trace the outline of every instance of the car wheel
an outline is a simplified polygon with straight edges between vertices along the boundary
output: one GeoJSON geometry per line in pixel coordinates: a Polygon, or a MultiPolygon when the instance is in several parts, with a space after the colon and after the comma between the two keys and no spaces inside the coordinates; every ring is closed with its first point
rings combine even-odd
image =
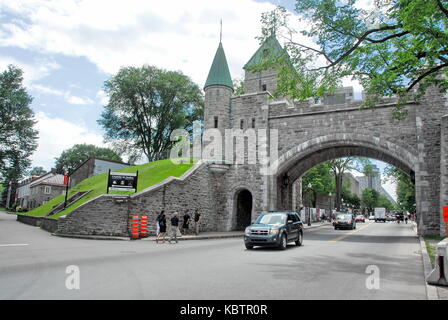
{"type": "Polygon", "coordinates": [[[247,244],[245,244],[246,249],[251,250],[253,249],[253,245],[247,244]]]}
{"type": "Polygon", "coordinates": [[[338,229],[335,225],[334,230],[338,230],[338,229]]]}
{"type": "Polygon", "coordinates": [[[287,248],[287,239],[285,234],[282,234],[280,241],[280,244],[279,249],[284,250],[287,248]]]}
{"type": "Polygon", "coordinates": [[[301,231],[299,231],[299,237],[297,241],[294,243],[298,246],[301,246],[303,242],[303,232],[301,231]]]}

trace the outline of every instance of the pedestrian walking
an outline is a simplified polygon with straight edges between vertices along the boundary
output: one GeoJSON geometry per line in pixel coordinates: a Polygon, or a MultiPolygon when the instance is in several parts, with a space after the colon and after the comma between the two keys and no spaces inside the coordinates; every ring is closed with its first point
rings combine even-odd
{"type": "Polygon", "coordinates": [[[180,214],[176,211],[171,219],[171,235],[169,241],[170,244],[174,237],[174,240],[177,244],[178,242],[177,238],[178,228],[179,220],[178,215],[180,214]]]}
{"type": "Polygon", "coordinates": [[[189,214],[189,209],[186,209],[183,218],[183,224],[182,226],[184,235],[185,234],[187,234],[189,227],[190,218],[191,218],[189,214]]]}
{"type": "Polygon", "coordinates": [[[166,242],[165,241],[166,229],[166,217],[164,211],[163,209],[157,218],[157,223],[159,228],[159,232],[156,239],[156,242],[157,244],[162,236],[163,241],[162,243],[166,242]]]}
{"type": "Polygon", "coordinates": [[[196,209],[194,214],[195,230],[195,234],[198,235],[199,233],[199,228],[201,220],[201,215],[198,210],[199,209],[196,209]]]}

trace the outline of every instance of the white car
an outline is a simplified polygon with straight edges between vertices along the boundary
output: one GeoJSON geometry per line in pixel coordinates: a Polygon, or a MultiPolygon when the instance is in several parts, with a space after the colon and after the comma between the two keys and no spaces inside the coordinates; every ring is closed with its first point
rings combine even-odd
{"type": "Polygon", "coordinates": [[[374,215],[370,215],[372,216],[369,216],[369,220],[375,220],[375,216],[374,215]]]}

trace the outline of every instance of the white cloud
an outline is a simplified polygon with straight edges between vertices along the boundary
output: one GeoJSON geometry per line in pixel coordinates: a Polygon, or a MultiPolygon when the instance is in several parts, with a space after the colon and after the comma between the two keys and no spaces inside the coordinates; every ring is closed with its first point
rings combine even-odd
{"type": "Polygon", "coordinates": [[[96,95],[97,100],[98,98],[99,103],[103,105],[107,105],[109,101],[109,97],[107,95],[104,91],[105,90],[99,90],[96,95]]]}
{"type": "Polygon", "coordinates": [[[83,56],[90,60],[101,70],[110,74],[115,73],[121,66],[149,64],[172,70],[181,70],[200,85],[204,83],[219,41],[219,20],[223,18],[223,43],[233,77],[240,75],[244,64],[258,47],[258,41],[253,38],[260,34],[260,13],[275,9],[273,4],[256,2],[252,0],[239,0],[217,1],[197,0],[188,2],[177,0],[157,2],[132,0],[126,1],[110,1],[92,0],[84,0],[14,1],[0,0],[3,7],[25,18],[28,24],[4,24],[0,29],[0,46],[11,46],[34,50],[44,53],[58,53],[71,56],[83,56]]]}
{"type": "Polygon", "coordinates": [[[96,103],[93,100],[87,97],[81,97],[73,95],[68,91],[64,91],[48,87],[39,84],[35,84],[31,86],[31,89],[38,91],[42,93],[54,95],[63,97],[67,103],[77,105],[84,105],[96,103]]]}
{"type": "Polygon", "coordinates": [[[38,59],[31,62],[25,62],[9,56],[0,56],[0,72],[7,68],[5,67],[10,64],[14,65],[18,67],[23,70],[24,85],[29,88],[32,87],[33,83],[39,80],[48,76],[52,71],[60,68],[60,65],[50,59],[38,59]]]}
{"type": "Polygon", "coordinates": [[[47,113],[39,112],[36,115],[37,123],[36,127],[39,132],[39,144],[38,148],[32,156],[33,166],[42,166],[47,169],[54,168],[55,158],[59,156],[63,150],[70,148],[75,144],[81,144],[83,143],[96,145],[104,148],[103,137],[85,127],[75,124],[59,118],[50,117],[47,113]]]}

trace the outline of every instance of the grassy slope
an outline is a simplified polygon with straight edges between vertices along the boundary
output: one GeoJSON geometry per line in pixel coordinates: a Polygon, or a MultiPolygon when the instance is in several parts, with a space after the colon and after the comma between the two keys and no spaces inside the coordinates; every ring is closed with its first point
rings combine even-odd
{"type": "MultiPolygon", "coordinates": [[[[192,167],[192,164],[181,164],[175,165],[169,160],[162,160],[118,170],[118,172],[134,173],[139,170],[138,187],[137,191],[141,191],[164,180],[170,176],[179,177],[183,175],[186,171],[192,167]]],[[[66,209],[51,217],[55,218],[66,215],[84,203],[102,194],[106,194],[107,182],[107,173],[104,173],[85,180],[69,190],[68,197],[80,191],[92,190],[91,192],[66,209]]],[[[44,216],[56,205],[64,201],[65,197],[64,195],[59,195],[43,205],[27,213],[28,214],[34,216],[44,216]]],[[[110,191],[109,194],[133,194],[132,192],[110,191]]]]}

